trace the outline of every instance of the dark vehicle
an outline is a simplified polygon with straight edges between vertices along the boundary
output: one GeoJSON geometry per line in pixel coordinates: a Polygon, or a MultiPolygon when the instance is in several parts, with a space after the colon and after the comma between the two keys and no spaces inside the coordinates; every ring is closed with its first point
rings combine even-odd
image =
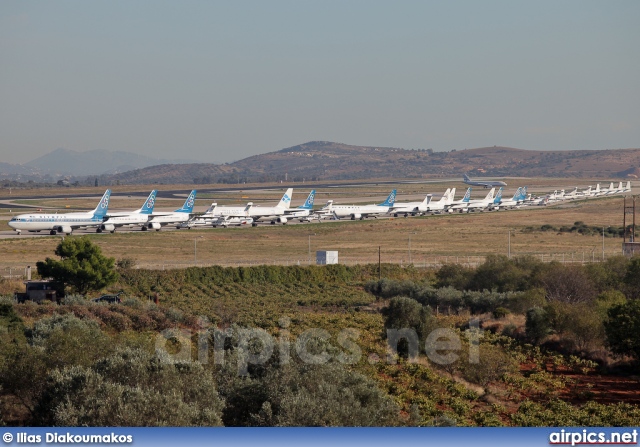
{"type": "Polygon", "coordinates": [[[105,302],[111,304],[120,303],[121,301],[120,297],[120,293],[112,295],[103,295],[99,297],[92,300],[94,302],[98,303],[105,302]]]}

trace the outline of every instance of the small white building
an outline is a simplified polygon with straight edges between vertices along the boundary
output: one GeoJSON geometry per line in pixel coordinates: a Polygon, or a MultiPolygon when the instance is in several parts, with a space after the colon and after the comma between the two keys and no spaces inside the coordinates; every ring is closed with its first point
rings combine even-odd
{"type": "Polygon", "coordinates": [[[319,265],[338,264],[338,251],[316,251],[316,264],[319,265]]]}

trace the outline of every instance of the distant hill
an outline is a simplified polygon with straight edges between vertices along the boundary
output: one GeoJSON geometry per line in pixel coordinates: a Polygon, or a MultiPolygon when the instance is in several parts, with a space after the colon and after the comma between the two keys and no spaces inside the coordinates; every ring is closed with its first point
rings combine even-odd
{"type": "Polygon", "coordinates": [[[118,184],[196,184],[291,181],[338,180],[381,178],[433,178],[459,176],[466,171],[472,176],[504,177],[509,176],[532,177],[590,177],[606,179],[631,179],[640,177],[640,149],[627,149],[584,151],[533,151],[499,146],[443,152],[435,152],[429,149],[411,149],[359,146],[323,141],[314,141],[224,164],[194,163],[187,160],[160,160],[125,152],[94,151],[78,152],[60,149],[23,165],[0,164],[0,178],[39,179],[45,181],[55,181],[65,175],[81,182],[94,181],[87,176],[97,176],[101,185],[118,184]]]}
{"type": "Polygon", "coordinates": [[[628,149],[585,151],[533,151],[499,146],[443,152],[435,152],[429,149],[410,149],[356,146],[330,142],[314,141],[276,151],[254,156],[228,164],[191,164],[154,166],[114,175],[102,176],[101,183],[106,184],[119,182],[123,184],[181,183],[192,184],[250,182],[355,179],[380,178],[432,178],[458,176],[467,171],[471,176],[573,177],[630,178],[640,175],[640,149],[628,149]]]}
{"type": "Polygon", "coordinates": [[[42,172],[54,176],[73,176],[80,177],[90,175],[113,174],[130,171],[139,168],[170,163],[193,163],[193,160],[175,160],[159,159],[122,151],[107,151],[97,150],[82,152],[60,148],[24,164],[24,167],[37,169],[42,172]]]}

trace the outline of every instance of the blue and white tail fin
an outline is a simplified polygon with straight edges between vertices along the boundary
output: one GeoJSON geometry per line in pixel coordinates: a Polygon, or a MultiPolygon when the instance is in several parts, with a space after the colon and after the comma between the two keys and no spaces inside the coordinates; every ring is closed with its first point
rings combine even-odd
{"type": "Polygon", "coordinates": [[[195,202],[197,190],[192,190],[182,207],[182,208],[175,210],[175,212],[188,213],[192,213],[195,202]]]}
{"type": "Polygon", "coordinates": [[[99,203],[93,212],[93,217],[101,219],[105,217],[108,211],[108,207],[110,198],[111,190],[107,189],[101,199],[99,203]]]}
{"type": "MultiPolygon", "coordinates": [[[[520,197],[517,199],[520,201],[524,201],[527,197],[527,186],[523,186],[525,187],[522,187],[520,197]]],[[[564,189],[561,194],[564,195],[564,189]]]]}
{"type": "Polygon", "coordinates": [[[137,211],[140,214],[152,214],[155,204],[157,192],[157,190],[153,190],[148,197],[141,208],[137,211]]]}
{"type": "Polygon", "coordinates": [[[312,210],[314,205],[315,193],[316,193],[315,189],[310,192],[304,204],[298,207],[298,209],[307,210],[312,210]]]}
{"type": "Polygon", "coordinates": [[[500,187],[497,193],[494,198],[493,203],[496,204],[500,204],[502,200],[503,188],[504,187],[500,187]]]}
{"type": "Polygon", "coordinates": [[[378,205],[379,206],[391,207],[394,205],[396,196],[396,189],[393,189],[387,198],[384,202],[378,205]]]}
{"type": "Polygon", "coordinates": [[[289,209],[290,207],[291,200],[292,196],[293,188],[288,188],[285,193],[282,197],[280,201],[277,205],[278,208],[282,208],[289,209]]]}
{"type": "Polygon", "coordinates": [[[471,181],[467,174],[463,174],[463,178],[464,182],[469,182],[471,181]]]}
{"type": "Polygon", "coordinates": [[[469,187],[466,192],[462,200],[462,202],[467,202],[467,204],[470,200],[471,193],[472,189],[473,188],[469,187]]]}
{"type": "Polygon", "coordinates": [[[518,188],[514,194],[512,198],[512,201],[516,201],[521,200],[522,191],[522,187],[518,187],[518,188]]]}

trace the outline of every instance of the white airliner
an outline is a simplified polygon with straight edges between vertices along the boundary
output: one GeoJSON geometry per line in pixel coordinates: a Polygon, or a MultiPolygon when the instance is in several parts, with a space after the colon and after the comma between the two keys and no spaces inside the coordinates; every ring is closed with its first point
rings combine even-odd
{"type": "Polygon", "coordinates": [[[152,229],[159,231],[163,226],[168,225],[175,224],[176,228],[180,228],[182,223],[186,222],[190,219],[190,215],[193,211],[197,190],[192,190],[182,207],[170,213],[154,213],[149,221],[145,225],[147,229],[152,229]]]}
{"type": "Polygon", "coordinates": [[[472,210],[483,209],[487,208],[494,200],[495,187],[491,189],[484,199],[476,200],[470,200],[470,192],[471,188],[466,191],[469,195],[465,194],[465,196],[460,202],[453,205],[447,209],[448,212],[452,212],[457,211],[461,213],[464,212],[468,212],[472,210]]]}
{"type": "Polygon", "coordinates": [[[462,199],[457,201],[453,200],[450,204],[446,209],[447,212],[451,213],[455,210],[459,210],[461,207],[465,207],[469,203],[472,189],[470,186],[466,191],[462,199]]]}
{"type": "Polygon", "coordinates": [[[489,208],[495,210],[511,208],[519,207],[523,202],[527,195],[527,186],[523,187],[519,187],[516,191],[511,199],[502,199],[502,193],[499,191],[495,198],[493,203],[489,208]]]}
{"type": "Polygon", "coordinates": [[[286,224],[287,220],[286,214],[290,208],[290,206],[293,188],[288,188],[277,205],[272,207],[254,206],[251,202],[247,204],[247,208],[244,213],[244,216],[253,218],[252,226],[257,226],[259,220],[270,220],[272,224],[278,222],[286,224]]]}
{"type": "Polygon", "coordinates": [[[448,189],[438,202],[430,201],[427,208],[427,212],[432,212],[439,213],[444,211],[453,204],[456,188],[452,188],[451,190],[448,189]]]}
{"type": "MultiPolygon", "coordinates": [[[[422,202],[414,202],[394,203],[390,212],[394,217],[398,217],[398,215],[403,214],[405,218],[409,215],[415,216],[419,214],[423,214],[429,211],[429,207],[432,202],[432,194],[428,194],[422,202]]],[[[452,189],[447,189],[446,191],[440,200],[441,202],[447,200],[452,189]]]]}
{"type": "MultiPolygon", "coordinates": [[[[492,188],[489,192],[484,199],[478,200],[471,200],[466,204],[465,208],[467,212],[472,211],[479,210],[483,210],[487,208],[494,203],[495,197],[495,188],[492,188]]],[[[463,210],[460,211],[463,212],[463,210]]]]}
{"type": "Polygon", "coordinates": [[[303,205],[297,207],[292,209],[285,209],[285,216],[281,216],[276,219],[277,223],[281,223],[285,224],[287,220],[296,219],[300,221],[310,221],[309,217],[310,217],[313,212],[314,200],[315,200],[316,190],[311,190],[308,196],[303,205]]]}
{"type": "Polygon", "coordinates": [[[23,214],[16,216],[7,223],[11,227],[19,234],[23,231],[36,232],[45,231],[49,231],[51,235],[62,233],[70,235],[74,229],[87,228],[95,227],[100,232],[99,226],[101,225],[106,214],[107,214],[111,190],[107,189],[96,208],[90,212],[79,212],[60,214],[23,214]]]}
{"type": "Polygon", "coordinates": [[[115,232],[117,228],[125,226],[129,227],[134,226],[138,226],[143,230],[147,230],[146,225],[153,211],[156,198],[157,190],[153,190],[148,197],[141,208],[132,212],[112,213],[107,214],[103,223],[99,228],[103,231],[115,232]]]}
{"type": "Polygon", "coordinates": [[[395,201],[396,191],[394,188],[383,203],[379,204],[365,205],[334,205],[332,200],[328,201],[327,205],[318,211],[320,216],[332,215],[338,219],[348,217],[352,220],[360,219],[361,220],[369,216],[377,218],[378,215],[385,214],[392,208],[395,201]]]}

